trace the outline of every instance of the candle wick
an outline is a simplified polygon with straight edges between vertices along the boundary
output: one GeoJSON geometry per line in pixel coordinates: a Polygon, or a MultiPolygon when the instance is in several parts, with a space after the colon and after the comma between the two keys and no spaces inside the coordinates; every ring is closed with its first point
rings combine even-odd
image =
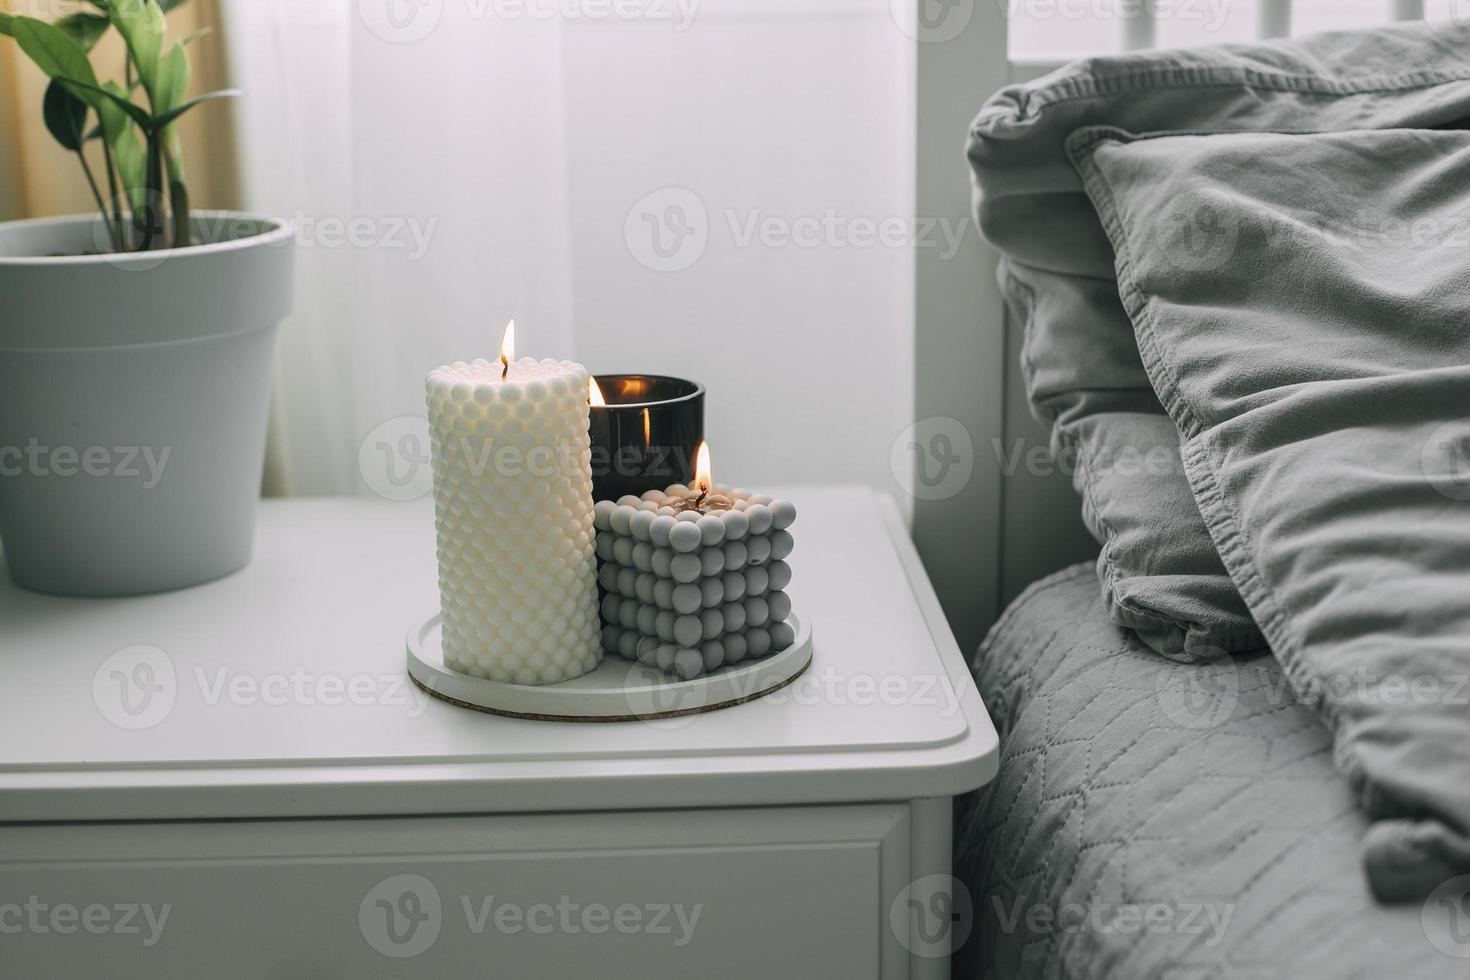
{"type": "Polygon", "coordinates": [[[510,366],[508,358],[503,354],[500,359],[502,364],[502,381],[506,380],[508,376],[509,366],[510,366]]]}

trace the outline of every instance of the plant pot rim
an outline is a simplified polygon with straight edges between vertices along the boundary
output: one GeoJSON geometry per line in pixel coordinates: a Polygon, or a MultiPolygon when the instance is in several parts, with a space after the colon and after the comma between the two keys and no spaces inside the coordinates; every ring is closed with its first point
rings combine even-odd
{"type": "Polygon", "coordinates": [[[273,329],[289,314],[296,239],[291,222],[240,213],[200,212],[196,226],[200,239],[225,238],[218,243],[139,253],[83,255],[63,254],[94,247],[99,230],[105,243],[105,226],[97,215],[47,218],[0,224],[0,250],[11,252],[56,252],[60,255],[11,255],[0,257],[0,296],[4,297],[0,323],[0,357],[33,355],[56,350],[109,350],[205,339],[244,329],[273,329]]]}
{"type": "MultiPolygon", "coordinates": [[[[155,265],[163,258],[210,255],[263,247],[272,247],[287,244],[294,238],[295,228],[289,220],[246,212],[222,210],[199,210],[191,213],[192,221],[220,221],[235,220],[256,222],[264,228],[260,233],[216,243],[206,243],[182,247],[130,253],[103,253],[80,255],[0,255],[0,268],[19,268],[41,266],[89,266],[102,265],[124,269],[131,265],[155,265]]],[[[100,224],[102,219],[95,213],[34,218],[0,222],[0,234],[23,234],[29,229],[35,229],[100,224]]]]}

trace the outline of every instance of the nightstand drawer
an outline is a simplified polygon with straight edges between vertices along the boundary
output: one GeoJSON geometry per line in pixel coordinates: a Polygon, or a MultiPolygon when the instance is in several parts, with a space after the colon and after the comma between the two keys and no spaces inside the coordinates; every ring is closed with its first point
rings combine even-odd
{"type": "Polygon", "coordinates": [[[886,926],[889,904],[909,880],[910,808],[902,805],[861,806],[334,821],[55,825],[0,828],[0,957],[17,976],[89,976],[103,962],[110,977],[270,977],[461,976],[538,977],[698,976],[705,980],[761,976],[907,976],[907,955],[886,926]]]}

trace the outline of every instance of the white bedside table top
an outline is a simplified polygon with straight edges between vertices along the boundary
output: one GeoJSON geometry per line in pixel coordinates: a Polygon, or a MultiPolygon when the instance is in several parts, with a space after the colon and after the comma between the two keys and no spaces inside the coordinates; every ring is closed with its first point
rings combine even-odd
{"type": "Polygon", "coordinates": [[[799,507],[792,600],[816,632],[813,665],[793,686],[759,701],[692,718],[608,725],[531,722],[490,716],[434,701],[405,680],[405,635],[412,623],[437,608],[432,505],[352,499],[269,501],[262,504],[254,562],[240,574],[196,589],[126,600],[77,600],[38,596],[0,582],[0,717],[9,736],[0,741],[0,819],[13,821],[326,816],[791,804],[951,796],[984,785],[997,769],[997,737],[892,501],[863,488],[793,488],[780,491],[799,507]],[[154,671],[134,673],[139,655],[154,671]]]}

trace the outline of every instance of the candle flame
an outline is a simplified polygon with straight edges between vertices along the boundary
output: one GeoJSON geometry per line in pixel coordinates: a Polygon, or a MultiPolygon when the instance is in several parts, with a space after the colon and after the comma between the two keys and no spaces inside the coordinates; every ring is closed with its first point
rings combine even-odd
{"type": "Polygon", "coordinates": [[[503,335],[500,359],[502,366],[502,381],[508,376],[509,367],[515,356],[515,322],[512,318],[507,325],[503,335]]]}
{"type": "Polygon", "coordinates": [[[649,408],[643,408],[642,413],[643,432],[645,439],[645,447],[651,447],[651,414],[649,408]]]}
{"type": "Polygon", "coordinates": [[[701,442],[697,453],[695,487],[703,494],[709,493],[713,487],[710,451],[707,443],[701,442]]]}
{"type": "Polygon", "coordinates": [[[589,402],[592,407],[606,407],[606,402],[603,394],[594,376],[589,378],[589,402]]]}

